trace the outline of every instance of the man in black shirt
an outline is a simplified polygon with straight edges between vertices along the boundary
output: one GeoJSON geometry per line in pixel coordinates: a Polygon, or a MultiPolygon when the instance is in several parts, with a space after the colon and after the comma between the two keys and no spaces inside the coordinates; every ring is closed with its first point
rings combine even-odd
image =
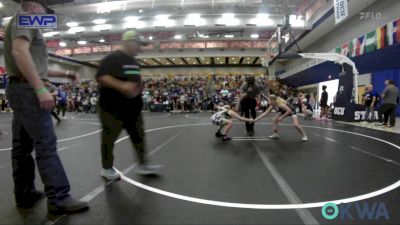
{"type": "Polygon", "coordinates": [[[109,180],[115,180],[120,178],[120,175],[113,166],[113,152],[114,144],[123,128],[127,131],[135,149],[139,160],[139,164],[136,169],[137,174],[148,175],[153,174],[156,167],[147,165],[146,160],[143,119],[141,114],[142,106],[142,82],[140,74],[140,65],[134,57],[141,51],[141,45],[146,45],[146,43],[136,30],[132,30],[125,32],[122,36],[123,44],[121,49],[114,52],[105,57],[100,64],[96,77],[101,86],[99,104],[99,113],[103,128],[102,135],[101,151],[102,157],[102,165],[101,176],[109,180]]]}
{"type": "MultiPolygon", "coordinates": [[[[258,102],[259,104],[260,100],[260,88],[255,83],[255,77],[251,76],[246,78],[246,82],[242,84],[241,91],[242,91],[240,103],[242,111],[244,114],[245,118],[250,118],[250,115],[254,120],[256,117],[256,107],[258,102]]],[[[246,122],[246,129],[248,136],[253,136],[254,134],[254,123],[252,123],[246,122]]]]}
{"type": "Polygon", "coordinates": [[[321,111],[320,116],[321,120],[324,115],[325,115],[327,119],[328,115],[327,116],[328,111],[328,93],[326,92],[327,86],[323,85],[322,88],[323,91],[321,96],[320,105],[321,111]]]}

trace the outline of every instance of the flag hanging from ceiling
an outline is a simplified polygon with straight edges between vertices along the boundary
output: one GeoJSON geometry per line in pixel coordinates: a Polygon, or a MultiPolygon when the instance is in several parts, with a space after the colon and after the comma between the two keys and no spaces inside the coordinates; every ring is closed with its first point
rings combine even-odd
{"type": "Polygon", "coordinates": [[[356,49],[356,56],[360,56],[364,54],[365,46],[365,36],[360,36],[362,37],[357,38],[356,49]]]}
{"type": "Polygon", "coordinates": [[[338,47],[335,49],[335,53],[341,54],[341,50],[342,52],[341,47],[338,47]]]}
{"type": "Polygon", "coordinates": [[[344,44],[343,45],[332,50],[332,52],[345,55],[349,57],[361,56],[365,53],[369,53],[379,49],[381,49],[390,45],[399,44],[400,42],[400,19],[397,19],[362,36],[353,40],[348,43],[344,44]]]}
{"type": "Polygon", "coordinates": [[[356,38],[354,39],[353,40],[349,42],[349,52],[348,57],[355,57],[356,55],[356,51],[358,39],[356,38]]]}
{"type": "Polygon", "coordinates": [[[349,45],[350,44],[347,43],[343,44],[341,50],[341,54],[347,56],[349,51],[349,45]]]}
{"type": "Polygon", "coordinates": [[[386,40],[387,34],[386,30],[387,28],[386,24],[385,26],[380,27],[376,29],[376,35],[377,49],[381,49],[387,46],[387,42],[386,40]]]}
{"type": "Polygon", "coordinates": [[[366,34],[366,43],[365,52],[368,53],[375,51],[377,49],[377,45],[376,30],[373,31],[366,34]]]}
{"type": "Polygon", "coordinates": [[[387,25],[387,39],[388,45],[392,45],[398,43],[400,43],[400,31],[399,27],[400,23],[400,19],[393,21],[388,24],[387,25]]]}

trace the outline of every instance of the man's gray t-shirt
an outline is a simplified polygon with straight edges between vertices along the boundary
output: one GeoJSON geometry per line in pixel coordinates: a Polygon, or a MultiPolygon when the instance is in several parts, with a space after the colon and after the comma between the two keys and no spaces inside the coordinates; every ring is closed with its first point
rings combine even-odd
{"type": "Polygon", "coordinates": [[[398,105],[397,104],[398,98],[400,97],[399,93],[399,89],[395,86],[394,85],[390,85],[386,87],[383,92],[382,95],[384,95],[383,99],[383,103],[392,104],[398,105]]]}
{"type": "Polygon", "coordinates": [[[30,42],[30,47],[29,51],[31,55],[36,68],[39,75],[41,79],[48,80],[48,55],[46,42],[40,30],[36,29],[21,29],[17,28],[16,23],[16,16],[13,16],[6,28],[5,32],[4,41],[4,50],[5,64],[8,72],[10,76],[17,76],[23,78],[22,74],[16,64],[16,60],[12,54],[12,41],[16,38],[21,37],[25,39],[30,42]]]}

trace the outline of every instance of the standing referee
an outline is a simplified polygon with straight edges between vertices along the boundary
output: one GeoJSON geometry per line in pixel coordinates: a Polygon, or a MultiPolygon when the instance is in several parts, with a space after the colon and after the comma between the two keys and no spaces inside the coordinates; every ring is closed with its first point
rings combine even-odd
{"type": "MultiPolygon", "coordinates": [[[[251,76],[246,78],[246,80],[241,87],[241,98],[240,102],[241,108],[245,118],[250,118],[250,115],[254,120],[256,117],[256,109],[257,105],[260,101],[260,89],[258,85],[256,85],[254,76],[251,76]]],[[[246,127],[247,135],[249,136],[253,136],[254,134],[254,123],[246,122],[246,127]]]]}
{"type": "Polygon", "coordinates": [[[101,148],[102,164],[101,176],[109,180],[115,180],[120,178],[120,175],[113,166],[114,157],[113,156],[114,143],[123,129],[127,131],[136,151],[139,163],[135,170],[138,174],[145,175],[150,175],[155,173],[156,166],[149,166],[146,162],[145,141],[144,136],[145,136],[143,120],[141,112],[143,107],[142,98],[142,82],[140,74],[140,65],[134,57],[141,51],[141,45],[148,45],[140,35],[137,30],[130,30],[122,34],[122,38],[123,44],[121,49],[109,54],[101,62],[96,77],[101,86],[100,91],[99,110],[99,114],[103,129],[102,134],[101,148]]]}

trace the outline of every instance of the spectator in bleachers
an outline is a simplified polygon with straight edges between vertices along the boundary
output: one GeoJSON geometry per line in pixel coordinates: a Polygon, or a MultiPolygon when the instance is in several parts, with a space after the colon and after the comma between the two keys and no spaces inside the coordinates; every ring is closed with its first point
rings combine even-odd
{"type": "Polygon", "coordinates": [[[62,112],[62,117],[65,121],[66,118],[65,113],[67,109],[67,98],[68,100],[67,92],[61,84],[58,89],[57,96],[56,95],[57,103],[57,116],[59,116],[60,112],[61,110],[62,112]]]}

